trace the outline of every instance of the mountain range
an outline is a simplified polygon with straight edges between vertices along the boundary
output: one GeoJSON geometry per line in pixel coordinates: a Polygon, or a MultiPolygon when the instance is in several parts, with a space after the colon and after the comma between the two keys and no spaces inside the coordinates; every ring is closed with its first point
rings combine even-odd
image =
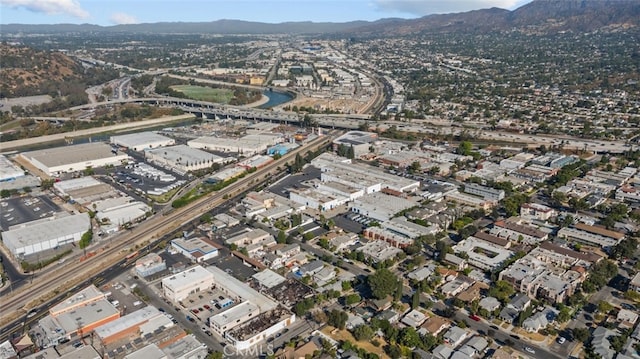
{"type": "Polygon", "coordinates": [[[340,23],[288,22],[275,24],[234,20],[220,20],[209,22],[167,22],[104,26],[85,24],[78,25],[72,24],[38,25],[14,24],[0,25],[0,33],[37,33],[104,32],[174,34],[204,33],[213,34],[338,34],[348,36],[373,36],[404,35],[420,33],[457,32],[481,32],[523,30],[543,32],[571,31],[584,32],[605,28],[636,27],[640,25],[640,0],[535,0],[512,11],[496,8],[457,13],[430,15],[415,19],[382,19],[374,22],[356,21],[340,23]]]}

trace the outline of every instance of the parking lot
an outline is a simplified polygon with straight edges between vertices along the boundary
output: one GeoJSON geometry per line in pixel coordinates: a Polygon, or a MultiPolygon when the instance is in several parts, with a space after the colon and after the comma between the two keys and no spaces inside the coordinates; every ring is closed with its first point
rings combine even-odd
{"type": "Polygon", "coordinates": [[[3,213],[0,217],[0,226],[3,231],[7,230],[11,226],[28,222],[43,218],[49,217],[61,209],[50,199],[44,195],[35,197],[26,196],[15,198],[6,199],[0,202],[0,213],[3,213]]]}
{"type": "Polygon", "coordinates": [[[186,178],[176,174],[169,173],[152,165],[145,163],[136,163],[123,166],[118,166],[110,175],[114,183],[122,188],[138,192],[160,195],[167,192],[186,183],[186,178]]]}
{"type": "Polygon", "coordinates": [[[354,213],[348,212],[347,213],[336,216],[332,218],[334,222],[337,226],[346,230],[346,231],[358,234],[362,232],[366,225],[372,221],[366,217],[354,213]]]}
{"type": "Polygon", "coordinates": [[[268,188],[269,191],[284,197],[287,198],[289,197],[289,188],[299,187],[301,182],[307,181],[314,178],[320,178],[321,171],[317,168],[312,166],[307,166],[302,173],[297,174],[286,177],[268,188]]]}

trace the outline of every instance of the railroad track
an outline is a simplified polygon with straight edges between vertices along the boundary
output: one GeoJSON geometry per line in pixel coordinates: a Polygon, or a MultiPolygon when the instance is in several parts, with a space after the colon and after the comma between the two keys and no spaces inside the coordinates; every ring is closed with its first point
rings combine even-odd
{"type": "Polygon", "coordinates": [[[164,216],[159,216],[143,223],[125,235],[111,243],[100,253],[81,262],[72,262],[63,268],[53,273],[42,274],[30,284],[24,286],[0,299],[0,327],[4,327],[27,313],[31,309],[46,304],[62,292],[80,289],[75,287],[109,267],[117,264],[126,258],[129,249],[146,245],[158,239],[225,202],[228,198],[232,198],[266,181],[270,176],[282,171],[284,166],[298,154],[308,151],[314,151],[330,142],[331,136],[316,138],[306,145],[298,148],[288,153],[281,158],[233,183],[221,190],[207,195],[180,209],[175,210],[164,216]]]}

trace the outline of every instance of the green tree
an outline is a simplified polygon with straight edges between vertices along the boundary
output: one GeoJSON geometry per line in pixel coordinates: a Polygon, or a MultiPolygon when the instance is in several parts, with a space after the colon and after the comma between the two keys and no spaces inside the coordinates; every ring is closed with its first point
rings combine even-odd
{"type": "Polygon", "coordinates": [[[377,299],[382,299],[394,293],[399,285],[399,282],[396,276],[386,268],[383,268],[378,270],[367,278],[367,283],[371,291],[372,296],[377,299]]]}
{"type": "Polygon", "coordinates": [[[3,198],[7,198],[11,196],[11,194],[10,190],[6,189],[2,189],[1,191],[0,189],[0,197],[3,198]]]}
{"type": "Polygon", "coordinates": [[[361,298],[359,294],[355,293],[353,294],[347,295],[345,298],[345,304],[348,305],[352,305],[360,302],[361,300],[361,298]]]}
{"type": "Polygon", "coordinates": [[[413,327],[404,327],[400,332],[399,339],[399,343],[405,346],[412,348],[416,347],[421,344],[421,339],[419,335],[413,327]]]}
{"type": "Polygon", "coordinates": [[[420,293],[422,293],[418,290],[415,290],[414,294],[413,292],[411,308],[413,309],[417,309],[420,305],[420,293]]]}
{"type": "Polygon", "coordinates": [[[346,322],[348,319],[348,315],[346,312],[339,310],[334,309],[329,313],[328,317],[327,324],[340,329],[344,329],[346,324],[346,322]]]}
{"type": "Polygon", "coordinates": [[[88,247],[92,240],[93,236],[93,234],[91,230],[89,230],[83,234],[78,244],[81,249],[88,247]]]}
{"type": "Polygon", "coordinates": [[[458,153],[465,156],[470,155],[472,151],[473,147],[472,143],[468,141],[463,141],[459,143],[458,149],[458,153]]]}
{"type": "Polygon", "coordinates": [[[277,238],[277,243],[286,243],[286,233],[282,230],[281,229],[278,233],[277,238]]]}
{"type": "Polygon", "coordinates": [[[488,295],[494,297],[504,303],[508,300],[511,295],[515,292],[513,287],[509,282],[498,280],[494,284],[489,290],[488,295]]]}
{"type": "Polygon", "coordinates": [[[613,305],[606,301],[602,300],[598,302],[598,310],[600,313],[607,314],[614,308],[613,305]]]}
{"type": "Polygon", "coordinates": [[[583,327],[577,327],[570,330],[572,331],[572,335],[575,340],[581,342],[585,342],[589,339],[590,333],[588,329],[583,327]]]}
{"type": "Polygon", "coordinates": [[[373,337],[374,333],[370,326],[366,325],[359,325],[352,330],[352,333],[356,340],[360,341],[365,340],[363,341],[368,341],[373,337]]]}

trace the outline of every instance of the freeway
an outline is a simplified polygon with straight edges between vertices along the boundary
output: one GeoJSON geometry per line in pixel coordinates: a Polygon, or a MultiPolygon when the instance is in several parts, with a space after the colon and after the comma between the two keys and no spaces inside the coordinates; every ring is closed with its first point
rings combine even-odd
{"type": "Polygon", "coordinates": [[[275,161],[217,192],[208,195],[184,207],[170,212],[164,216],[157,216],[143,223],[113,240],[96,255],[83,262],[73,262],[54,272],[37,278],[29,285],[25,285],[12,293],[3,296],[1,303],[3,309],[0,315],[0,325],[4,326],[33,308],[41,306],[49,302],[59,294],[67,291],[81,283],[87,278],[93,278],[102,271],[122,261],[133,248],[145,246],[168,233],[198,218],[204,213],[224,203],[229,199],[241,194],[267,180],[273,175],[280,173],[285,164],[294,159],[297,154],[303,154],[307,151],[314,151],[330,143],[331,136],[316,137],[308,143],[286,154],[280,160],[275,161]]]}
{"type": "Polygon", "coordinates": [[[139,129],[156,126],[167,123],[182,121],[194,118],[193,114],[185,114],[176,116],[169,116],[135,122],[125,123],[76,131],[23,139],[3,142],[0,147],[2,151],[14,150],[24,147],[38,144],[64,140],[68,138],[72,138],[92,135],[100,133],[139,129]]]}

